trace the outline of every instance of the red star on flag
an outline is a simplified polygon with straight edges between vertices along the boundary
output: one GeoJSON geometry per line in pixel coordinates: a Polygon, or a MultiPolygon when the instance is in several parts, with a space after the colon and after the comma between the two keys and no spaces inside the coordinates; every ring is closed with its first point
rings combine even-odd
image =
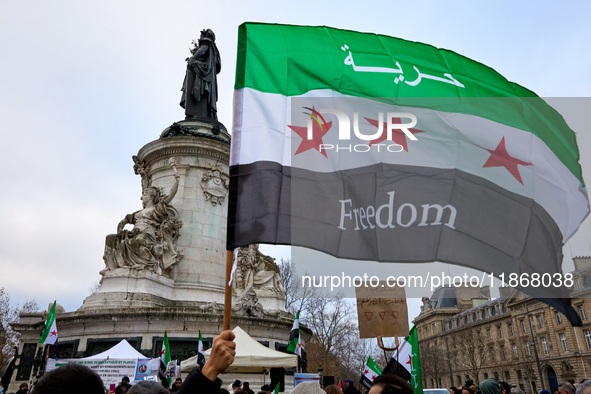
{"type": "Polygon", "coordinates": [[[366,368],[364,371],[364,373],[366,376],[369,372],[369,369],[366,368]]]}
{"type": "MultiPolygon", "coordinates": [[[[312,139],[308,140],[308,128],[299,126],[288,125],[296,134],[302,138],[302,140],[296,151],[294,155],[297,155],[311,149],[315,149],[322,154],[327,158],[326,150],[320,150],[320,145],[324,143],[322,139],[327,133],[330,130],[332,122],[327,123],[322,125],[322,127],[316,122],[312,119],[312,139]]],[[[313,106],[312,113],[316,112],[313,106]]]]}
{"type": "Polygon", "coordinates": [[[409,364],[411,367],[412,370],[412,359],[411,355],[407,356],[409,357],[408,362],[404,363],[407,364],[409,364]]]}
{"type": "MultiPolygon", "coordinates": [[[[398,129],[392,129],[392,140],[397,144],[402,146],[404,150],[408,152],[408,149],[406,135],[402,130],[398,129]]],[[[387,123],[384,121],[382,133],[377,139],[371,141],[369,145],[370,146],[374,145],[386,140],[387,136],[387,123]]],[[[365,118],[368,122],[377,128],[379,125],[379,121],[367,118],[365,118]]],[[[408,129],[413,135],[426,131],[413,128],[408,129]]],[[[392,124],[402,124],[401,118],[392,118],[392,124]]]]}
{"type": "Polygon", "coordinates": [[[165,355],[165,349],[162,349],[161,355],[165,355]]]}
{"type": "Polygon", "coordinates": [[[373,381],[376,377],[376,375],[372,374],[371,380],[373,381]]]}
{"type": "Polygon", "coordinates": [[[525,162],[513,157],[508,154],[505,144],[505,140],[504,136],[498,145],[495,150],[485,149],[490,152],[491,155],[483,166],[483,168],[494,167],[505,167],[523,186],[523,182],[519,170],[518,165],[528,166],[533,164],[531,163],[525,162]]]}
{"type": "Polygon", "coordinates": [[[55,331],[51,331],[50,334],[52,336],[57,336],[57,332],[54,330],[55,331]]]}

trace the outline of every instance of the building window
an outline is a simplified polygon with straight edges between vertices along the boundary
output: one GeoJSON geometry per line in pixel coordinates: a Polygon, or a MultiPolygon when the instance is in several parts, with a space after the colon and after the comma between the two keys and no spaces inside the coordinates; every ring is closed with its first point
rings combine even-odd
{"type": "Polygon", "coordinates": [[[499,326],[497,327],[498,335],[498,336],[500,339],[503,338],[502,330],[501,326],[499,326]]]}
{"type": "Polygon", "coordinates": [[[497,305],[499,304],[495,305],[495,309],[496,315],[499,315],[500,311],[499,309],[499,305],[497,305]]]}
{"type": "Polygon", "coordinates": [[[494,379],[497,381],[499,381],[499,376],[497,372],[494,372],[494,379]]]}
{"type": "Polygon", "coordinates": [[[510,336],[514,336],[515,335],[514,331],[513,326],[512,324],[508,324],[508,325],[510,336]]]}
{"type": "Polygon", "coordinates": [[[490,340],[492,340],[492,336],[491,331],[490,329],[487,329],[487,333],[489,341],[490,340]]]}
{"type": "Polygon", "coordinates": [[[462,384],[463,384],[461,380],[461,376],[458,375],[457,378],[458,383],[458,387],[462,386],[462,384]]]}
{"type": "Polygon", "coordinates": [[[538,327],[539,329],[543,329],[543,322],[542,315],[537,315],[537,319],[538,327]]]}
{"type": "Polygon", "coordinates": [[[588,348],[589,349],[591,349],[591,333],[589,329],[584,329],[586,330],[583,330],[585,337],[588,348]]]}
{"type": "Polygon", "coordinates": [[[511,380],[509,371],[505,371],[505,380],[510,386],[511,384],[511,380]]]}
{"type": "Polygon", "coordinates": [[[586,320],[586,316],[585,312],[584,305],[580,305],[578,308],[579,314],[582,320],[586,320]]]}
{"type": "Polygon", "coordinates": [[[526,331],[526,326],[524,320],[520,320],[520,323],[522,331],[523,332],[525,333],[526,331]]]}
{"type": "Polygon", "coordinates": [[[549,354],[547,341],[545,337],[542,337],[541,340],[544,354],[547,355],[549,354]]]}
{"type": "Polygon", "coordinates": [[[555,313],[557,325],[561,325],[562,323],[561,313],[557,311],[555,313]]]}
{"type": "Polygon", "coordinates": [[[531,346],[530,342],[527,342],[526,347],[526,351],[528,356],[531,356],[531,349],[530,345],[531,346]]]}
{"type": "Polygon", "coordinates": [[[568,352],[568,347],[565,335],[566,334],[563,333],[559,334],[560,340],[562,344],[563,350],[564,352],[568,352]]]}
{"type": "Polygon", "coordinates": [[[583,287],[581,282],[581,278],[579,277],[577,277],[575,281],[575,289],[577,290],[581,290],[583,287]]]}
{"type": "Polygon", "coordinates": [[[501,358],[502,360],[506,360],[506,354],[504,346],[503,348],[502,346],[500,351],[501,353],[501,358]]]}
{"type": "Polygon", "coordinates": [[[490,353],[491,361],[493,361],[494,363],[495,359],[495,353],[494,348],[490,348],[490,353]]]}
{"type": "Polygon", "coordinates": [[[515,343],[513,346],[514,357],[517,358],[518,358],[518,351],[517,346],[515,343]]]}
{"type": "Polygon", "coordinates": [[[488,375],[488,373],[484,373],[484,378],[485,380],[489,378],[488,375]]]}

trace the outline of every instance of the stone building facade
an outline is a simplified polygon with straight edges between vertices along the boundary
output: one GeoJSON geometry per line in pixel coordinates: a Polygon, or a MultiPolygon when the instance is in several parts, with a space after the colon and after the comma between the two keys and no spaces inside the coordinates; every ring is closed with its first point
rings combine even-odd
{"type": "Polygon", "coordinates": [[[583,323],[583,327],[573,327],[564,316],[553,308],[518,291],[507,287],[500,289],[500,298],[491,301],[489,287],[473,288],[469,286],[437,288],[430,298],[424,298],[420,315],[414,320],[419,338],[424,388],[460,386],[469,377],[477,384],[488,378],[504,381],[522,388],[527,393],[539,392],[543,388],[552,389],[564,381],[575,382],[591,377],[591,286],[591,257],[574,257],[575,268],[571,290],[572,305],[579,314],[583,323]],[[536,362],[536,350],[539,358],[540,372],[536,362]]]}

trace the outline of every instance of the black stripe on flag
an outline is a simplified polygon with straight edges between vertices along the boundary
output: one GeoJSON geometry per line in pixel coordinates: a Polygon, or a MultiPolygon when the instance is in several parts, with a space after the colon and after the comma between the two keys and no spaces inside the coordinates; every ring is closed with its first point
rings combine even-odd
{"type": "MultiPolygon", "coordinates": [[[[562,235],[559,228],[544,208],[533,200],[511,192],[485,179],[459,170],[388,164],[384,163],[329,173],[321,173],[283,166],[275,162],[257,162],[252,164],[231,166],[228,227],[228,249],[255,243],[286,244],[318,250],[339,258],[388,262],[447,262],[488,272],[510,274],[561,273],[562,251],[562,235]],[[361,208],[372,213],[371,219],[360,217],[361,208]]],[[[567,287],[535,287],[519,288],[529,295],[549,303],[548,298],[554,299],[551,304],[565,315],[574,326],[582,323],[570,305],[567,287]]]]}

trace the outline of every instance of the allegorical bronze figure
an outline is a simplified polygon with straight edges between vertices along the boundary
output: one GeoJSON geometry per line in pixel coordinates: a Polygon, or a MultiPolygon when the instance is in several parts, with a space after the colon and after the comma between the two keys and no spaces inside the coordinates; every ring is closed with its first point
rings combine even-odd
{"type": "Polygon", "coordinates": [[[215,43],[215,33],[210,29],[200,31],[202,32],[198,42],[193,41],[194,46],[191,50],[192,56],[186,59],[187,63],[187,69],[182,89],[182,95],[180,104],[185,110],[186,119],[203,119],[208,118],[217,120],[217,108],[216,104],[218,95],[217,76],[221,69],[221,61],[218,49],[215,43]]]}

